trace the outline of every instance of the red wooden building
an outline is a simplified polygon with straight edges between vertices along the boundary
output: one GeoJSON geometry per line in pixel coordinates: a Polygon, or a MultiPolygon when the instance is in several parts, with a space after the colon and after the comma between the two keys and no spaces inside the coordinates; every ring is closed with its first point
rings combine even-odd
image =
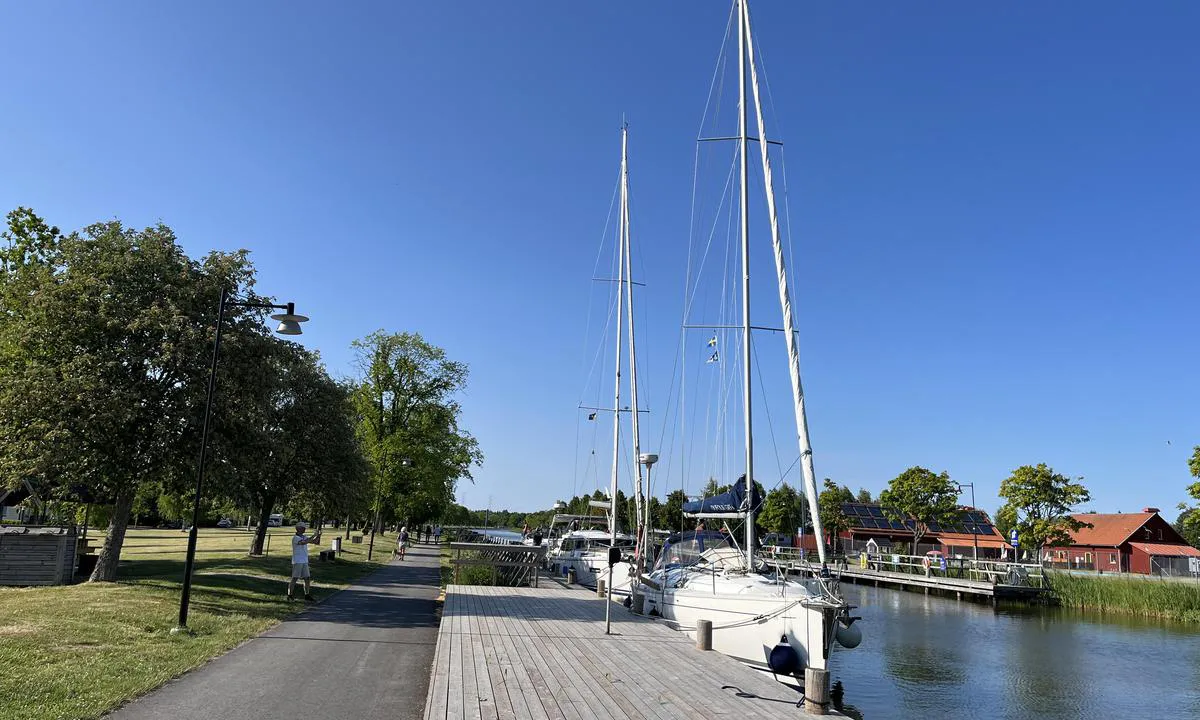
{"type": "Polygon", "coordinates": [[[1139,513],[1085,513],[1073,515],[1075,519],[1092,525],[1072,533],[1072,545],[1065,547],[1044,547],[1041,560],[1044,564],[1063,569],[1078,569],[1163,575],[1192,575],[1200,561],[1200,551],[1188,545],[1185,539],[1160,515],[1158,508],[1145,508],[1139,513]]]}

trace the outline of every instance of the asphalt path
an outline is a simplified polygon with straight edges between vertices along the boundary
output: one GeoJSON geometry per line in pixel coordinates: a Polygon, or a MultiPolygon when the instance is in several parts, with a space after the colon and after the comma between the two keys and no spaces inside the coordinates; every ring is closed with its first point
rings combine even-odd
{"type": "Polygon", "coordinates": [[[435,546],[411,546],[404,561],[395,561],[368,577],[233,650],[112,713],[107,717],[125,720],[169,718],[173,720],[288,717],[316,720],[352,718],[356,720],[420,718],[423,712],[438,631],[439,557],[435,546]]]}

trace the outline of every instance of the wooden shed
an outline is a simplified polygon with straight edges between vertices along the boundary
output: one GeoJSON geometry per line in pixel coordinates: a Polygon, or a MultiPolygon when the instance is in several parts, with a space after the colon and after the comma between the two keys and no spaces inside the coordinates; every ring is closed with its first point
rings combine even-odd
{"type": "Polygon", "coordinates": [[[43,528],[16,527],[12,528],[0,528],[0,585],[30,586],[66,584],[72,582],[76,557],[76,531],[72,528],[43,528]]]}

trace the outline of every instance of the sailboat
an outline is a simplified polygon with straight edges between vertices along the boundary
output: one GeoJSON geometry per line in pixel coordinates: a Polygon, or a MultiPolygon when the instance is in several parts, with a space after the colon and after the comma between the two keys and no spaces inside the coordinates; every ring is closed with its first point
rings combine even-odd
{"type": "Polygon", "coordinates": [[[750,21],[746,0],[734,0],[739,58],[739,118],[737,138],[738,152],[740,204],[741,324],[734,329],[741,334],[741,381],[745,471],[728,492],[683,505],[684,514],[702,521],[696,529],[669,537],[652,572],[639,577],[638,592],[643,595],[645,613],[672,621],[679,628],[693,633],[701,619],[711,622],[712,648],[756,668],[773,673],[782,681],[800,685],[806,668],[827,670],[835,641],[847,648],[857,645],[862,636],[835,580],[829,576],[823,543],[818,543],[820,569],[792,577],[783,568],[770,566],[756,551],[753,522],[762,502],[754,480],[754,439],[751,373],[756,358],[752,356],[750,298],[749,152],[753,141],[761,148],[763,183],[783,326],[804,493],[817,538],[822,534],[788,278],[781,241],[750,21]],[[703,526],[710,520],[724,524],[742,522],[744,531],[741,538],[703,526]],[[748,100],[753,99],[758,137],[750,137],[748,100]]]}
{"type": "Polygon", "coordinates": [[[631,420],[633,465],[636,469],[634,484],[635,516],[641,519],[643,505],[640,439],[640,418],[634,322],[632,268],[629,223],[628,152],[628,126],[623,123],[620,178],[619,245],[617,266],[616,345],[614,385],[613,438],[611,480],[608,500],[591,500],[588,505],[605,509],[607,514],[607,530],[584,527],[588,518],[572,517],[573,528],[561,535],[549,553],[549,561],[562,572],[573,567],[578,583],[594,588],[602,578],[612,594],[628,596],[636,572],[635,552],[640,552],[641,544],[634,535],[620,532],[617,521],[617,492],[621,456],[620,447],[622,400],[623,330],[628,330],[628,361],[630,392],[629,409],[631,420]],[[622,560],[610,566],[609,553],[614,546],[620,550],[622,560]]]}

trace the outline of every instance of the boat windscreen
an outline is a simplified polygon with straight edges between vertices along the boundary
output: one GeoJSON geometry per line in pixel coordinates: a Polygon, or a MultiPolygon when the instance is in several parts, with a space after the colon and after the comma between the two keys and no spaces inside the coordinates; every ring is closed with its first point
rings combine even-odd
{"type": "Polygon", "coordinates": [[[727,535],[716,531],[701,531],[695,532],[678,533],[668,538],[656,565],[656,570],[695,564],[704,552],[713,548],[732,547],[727,535]]]}

